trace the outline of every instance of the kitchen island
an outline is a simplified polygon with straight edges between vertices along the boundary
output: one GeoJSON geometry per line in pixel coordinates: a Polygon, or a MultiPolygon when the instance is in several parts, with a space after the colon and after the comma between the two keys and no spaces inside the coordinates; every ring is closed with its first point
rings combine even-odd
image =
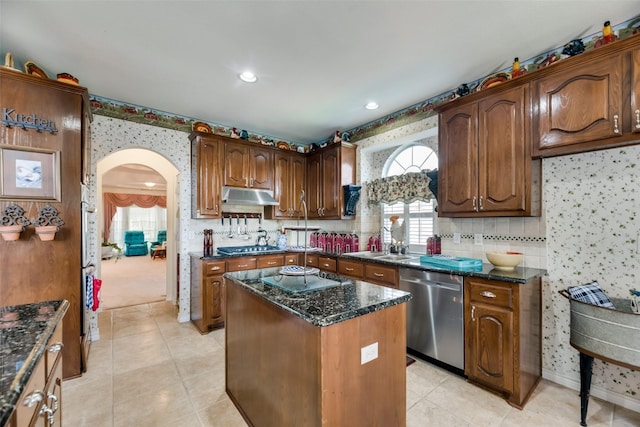
{"type": "Polygon", "coordinates": [[[405,304],[411,297],[409,293],[329,274],[314,278],[319,288],[311,290],[286,290],[277,282],[281,268],[266,268],[225,274],[226,294],[226,391],[249,425],[264,426],[302,425],[307,426],[336,426],[359,425],[406,426],[406,319],[405,304]]]}
{"type": "MultiPolygon", "coordinates": [[[[45,399],[47,404],[50,403],[51,396],[55,394],[60,395],[59,390],[62,375],[60,371],[62,366],[59,355],[62,348],[60,341],[62,340],[62,320],[69,306],[68,302],[64,300],[51,301],[0,308],[0,398],[0,426],[15,425],[19,427],[29,425],[31,419],[38,416],[36,413],[45,402],[41,401],[30,408],[18,404],[26,394],[38,390],[49,394],[49,399],[45,399]],[[49,346],[50,341],[54,346],[49,346]]],[[[60,413],[55,410],[51,419],[59,419],[60,413]]]]}

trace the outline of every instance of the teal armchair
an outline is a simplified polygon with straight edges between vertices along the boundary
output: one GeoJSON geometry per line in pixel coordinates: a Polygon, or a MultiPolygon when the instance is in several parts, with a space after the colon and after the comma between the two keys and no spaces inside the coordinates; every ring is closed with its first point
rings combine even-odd
{"type": "Polygon", "coordinates": [[[167,239],[166,237],[167,233],[166,230],[159,230],[157,234],[157,240],[155,241],[151,242],[150,253],[151,257],[153,254],[153,250],[157,247],[163,246],[162,245],[164,241],[165,243],[167,239]]]}
{"type": "Polygon", "coordinates": [[[129,231],[125,231],[124,236],[124,256],[134,256],[145,255],[149,254],[148,243],[145,239],[143,231],[135,231],[131,230],[129,231]]]}

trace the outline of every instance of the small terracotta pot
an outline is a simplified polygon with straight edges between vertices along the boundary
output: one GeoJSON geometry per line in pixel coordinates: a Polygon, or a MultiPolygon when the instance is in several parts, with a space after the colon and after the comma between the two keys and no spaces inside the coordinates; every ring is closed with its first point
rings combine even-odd
{"type": "Polygon", "coordinates": [[[19,239],[20,234],[23,230],[23,226],[19,225],[14,225],[10,226],[0,226],[0,234],[5,241],[14,241],[19,239]]]}
{"type": "Polygon", "coordinates": [[[41,241],[49,241],[54,240],[56,232],[58,231],[58,227],[56,226],[42,226],[38,227],[35,227],[35,230],[41,241]]]}

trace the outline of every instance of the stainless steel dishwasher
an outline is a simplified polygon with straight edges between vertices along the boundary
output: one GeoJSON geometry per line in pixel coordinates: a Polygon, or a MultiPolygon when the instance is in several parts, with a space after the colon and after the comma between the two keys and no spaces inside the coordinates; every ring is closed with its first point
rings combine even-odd
{"type": "Polygon", "coordinates": [[[463,277],[458,275],[405,268],[401,268],[399,274],[399,289],[412,293],[412,298],[407,304],[407,347],[412,350],[427,357],[464,371],[464,322],[463,299],[463,277]]]}

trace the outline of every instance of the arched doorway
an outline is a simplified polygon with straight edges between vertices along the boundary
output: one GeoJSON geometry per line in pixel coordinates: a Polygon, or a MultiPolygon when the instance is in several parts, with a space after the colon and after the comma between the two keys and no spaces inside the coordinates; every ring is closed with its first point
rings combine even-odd
{"type": "MultiPolygon", "coordinates": [[[[176,264],[177,243],[179,239],[177,224],[178,220],[177,215],[179,202],[177,198],[179,171],[171,162],[161,155],[151,150],[138,148],[119,150],[109,155],[97,162],[96,179],[98,192],[97,203],[98,212],[104,212],[103,199],[103,178],[105,173],[123,164],[132,164],[143,165],[156,171],[166,182],[167,213],[166,222],[167,235],[166,260],[166,299],[176,303],[176,291],[177,273],[176,264]]],[[[102,230],[104,230],[104,219],[98,214],[97,241],[102,241],[102,230]]]]}

